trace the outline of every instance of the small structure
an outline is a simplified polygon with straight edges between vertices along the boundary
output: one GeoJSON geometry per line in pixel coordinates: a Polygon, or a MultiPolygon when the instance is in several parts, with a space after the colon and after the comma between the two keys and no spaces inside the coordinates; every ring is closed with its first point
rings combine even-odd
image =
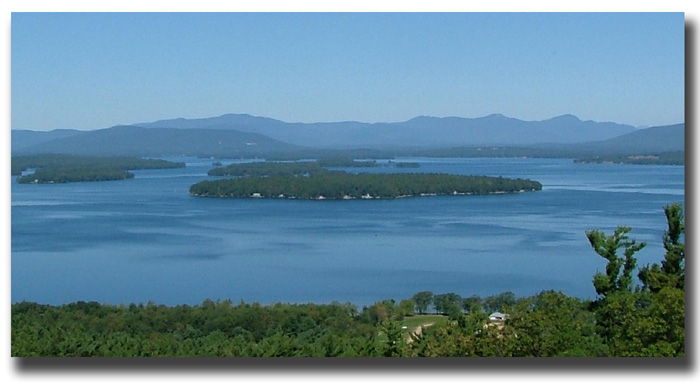
{"type": "Polygon", "coordinates": [[[508,318],[508,315],[500,312],[495,312],[489,315],[489,322],[483,326],[484,329],[488,329],[494,327],[500,331],[505,328],[505,323],[508,318]]]}

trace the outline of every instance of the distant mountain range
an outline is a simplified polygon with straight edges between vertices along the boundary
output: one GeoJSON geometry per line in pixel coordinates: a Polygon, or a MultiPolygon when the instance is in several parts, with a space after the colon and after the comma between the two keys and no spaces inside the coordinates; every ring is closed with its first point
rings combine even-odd
{"type": "Polygon", "coordinates": [[[67,130],[63,129],[45,132],[21,130],[12,130],[12,154],[56,153],[155,156],[178,155],[246,157],[320,149],[374,149],[387,151],[410,148],[443,148],[473,146],[547,147],[555,149],[585,149],[593,153],[606,152],[622,153],[676,151],[684,149],[684,124],[638,129],[632,126],[608,122],[583,121],[572,115],[564,115],[541,121],[525,121],[496,114],[474,119],[455,117],[440,118],[421,116],[404,122],[388,123],[339,122],[331,123],[289,123],[269,118],[240,114],[227,114],[218,117],[194,119],[181,118],[88,131],[67,130]]]}
{"type": "Polygon", "coordinates": [[[451,117],[441,118],[420,116],[404,122],[392,123],[364,123],[352,121],[327,123],[288,123],[268,118],[251,116],[244,114],[227,114],[218,117],[197,119],[185,119],[163,120],[150,123],[134,124],[138,126],[156,128],[219,129],[235,130],[260,134],[292,144],[320,148],[359,148],[443,147],[469,145],[530,145],[540,143],[573,143],[604,140],[637,130],[634,126],[605,122],[583,121],[572,115],[565,115],[542,121],[525,121],[495,114],[479,118],[469,118],[451,117]]]}

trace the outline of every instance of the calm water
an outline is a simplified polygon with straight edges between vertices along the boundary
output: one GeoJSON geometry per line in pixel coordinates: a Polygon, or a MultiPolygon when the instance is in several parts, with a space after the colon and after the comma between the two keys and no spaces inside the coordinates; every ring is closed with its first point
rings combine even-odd
{"type": "MultiPolygon", "coordinates": [[[[544,183],[542,192],[505,195],[413,198],[396,200],[300,201],[265,199],[210,199],[189,197],[188,186],[204,179],[214,160],[187,159],[186,169],[135,171],[136,178],[126,181],[39,185],[11,184],[11,300],[15,302],[24,300],[55,304],[84,300],[123,304],[152,301],[168,305],[201,303],[204,299],[261,302],[351,302],[361,306],[387,298],[404,299],[421,290],[485,296],[511,290],[521,297],[551,288],[586,299],[596,296],[590,279],[597,270],[603,270],[605,261],[593,253],[583,232],[596,227],[610,233],[617,225],[633,226],[632,237],[649,245],[637,255],[641,264],[660,261],[663,255],[661,240],[665,220],[662,207],[670,202],[684,202],[684,167],[672,166],[584,165],[567,160],[533,159],[415,159],[422,167],[400,172],[439,172],[532,178],[544,183]]],[[[396,172],[393,168],[370,168],[353,170],[376,173],[396,172]]]]}

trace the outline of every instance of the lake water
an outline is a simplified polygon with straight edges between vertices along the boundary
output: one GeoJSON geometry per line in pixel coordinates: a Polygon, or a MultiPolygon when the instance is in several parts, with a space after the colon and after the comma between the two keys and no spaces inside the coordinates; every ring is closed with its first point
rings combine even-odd
{"type": "Polygon", "coordinates": [[[618,224],[632,226],[632,237],[649,245],[637,254],[640,264],[661,261],[664,251],[660,240],[666,224],[662,206],[674,202],[684,202],[684,166],[580,165],[564,159],[446,159],[408,158],[396,160],[421,162],[419,169],[359,168],[352,171],[377,173],[398,172],[437,172],[531,178],[544,184],[543,191],[502,195],[412,198],[387,200],[300,201],[296,200],[195,198],[188,195],[190,185],[207,178],[206,172],[216,160],[187,159],[186,169],[135,171],[135,178],[122,181],[40,185],[11,184],[11,300],[58,304],[82,300],[121,304],[152,301],[158,304],[198,304],[207,299],[269,303],[280,302],[306,303],[351,302],[361,307],[386,298],[405,299],[422,290],[486,296],[510,290],[522,297],[552,288],[583,299],[596,297],[591,281],[595,272],[603,270],[606,262],[591,250],[584,231],[596,228],[611,233],[618,224]]]}

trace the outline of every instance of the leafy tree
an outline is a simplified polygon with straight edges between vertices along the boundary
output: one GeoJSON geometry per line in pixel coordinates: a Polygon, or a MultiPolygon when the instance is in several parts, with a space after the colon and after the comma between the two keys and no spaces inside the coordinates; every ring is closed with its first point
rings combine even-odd
{"type": "Polygon", "coordinates": [[[433,302],[433,293],[430,291],[422,291],[412,296],[419,314],[425,314],[429,307],[433,302]]]}
{"type": "Polygon", "coordinates": [[[455,293],[448,293],[444,294],[434,295],[434,305],[437,312],[440,313],[449,315],[452,319],[456,319],[461,313],[461,306],[462,300],[460,296],[455,293]]]}
{"type": "Polygon", "coordinates": [[[588,302],[567,296],[560,292],[546,291],[532,297],[521,299],[513,309],[509,311],[509,317],[506,323],[517,334],[512,338],[517,341],[517,348],[513,354],[520,356],[555,357],[564,356],[603,356],[606,352],[606,348],[601,338],[596,334],[594,314],[588,310],[588,302]]]}
{"type": "Polygon", "coordinates": [[[466,313],[471,313],[483,311],[482,305],[482,301],[481,297],[476,295],[471,295],[473,296],[466,297],[462,299],[462,307],[466,313]]]}
{"type": "Polygon", "coordinates": [[[489,313],[496,311],[502,310],[508,307],[515,305],[517,301],[515,294],[511,291],[507,291],[496,295],[490,296],[485,298],[482,303],[485,310],[489,313]]]}
{"type": "Polygon", "coordinates": [[[414,299],[405,299],[401,301],[400,301],[397,307],[397,312],[401,314],[402,315],[399,317],[412,316],[416,313],[415,312],[416,303],[414,299]]]}

